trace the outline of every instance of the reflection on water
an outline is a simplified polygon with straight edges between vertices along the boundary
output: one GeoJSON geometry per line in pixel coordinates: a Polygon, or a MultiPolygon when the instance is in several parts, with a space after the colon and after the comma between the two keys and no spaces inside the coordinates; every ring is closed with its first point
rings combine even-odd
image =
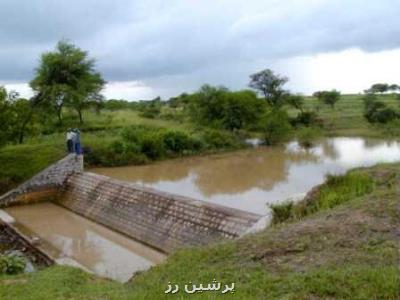
{"type": "Polygon", "coordinates": [[[342,173],[351,168],[362,166],[369,166],[379,162],[392,162],[400,160],[400,143],[358,138],[334,138],[322,140],[311,149],[305,150],[300,147],[296,141],[281,147],[260,147],[255,149],[219,155],[186,158],[160,162],[152,165],[111,168],[96,168],[94,172],[152,187],[161,190],[257,213],[266,213],[268,209],[266,204],[279,202],[293,196],[307,192],[314,186],[321,183],[327,173],[342,173]]]}
{"type": "Polygon", "coordinates": [[[71,258],[87,269],[93,271],[94,273],[121,281],[126,281],[131,277],[134,272],[147,269],[154,264],[161,262],[166,256],[156,251],[104,227],[79,216],[63,208],[51,203],[42,203],[32,205],[10,207],[5,210],[19,222],[15,225],[21,230],[29,235],[38,236],[41,240],[40,248],[41,247],[61,261],[69,261],[64,258],[71,258]]]}

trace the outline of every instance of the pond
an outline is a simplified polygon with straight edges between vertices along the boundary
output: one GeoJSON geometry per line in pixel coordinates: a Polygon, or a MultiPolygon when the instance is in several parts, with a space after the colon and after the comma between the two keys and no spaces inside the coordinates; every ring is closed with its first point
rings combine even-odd
{"type": "Polygon", "coordinates": [[[295,199],[303,195],[314,186],[323,182],[327,174],[340,174],[355,167],[370,166],[378,163],[400,161],[400,143],[396,141],[387,141],[359,138],[336,138],[322,139],[309,149],[304,149],[295,140],[283,146],[271,147],[261,147],[223,154],[177,159],[155,163],[151,165],[93,169],[90,171],[164,191],[239,209],[266,215],[269,209],[267,205],[281,202],[290,198],[295,199]]]}

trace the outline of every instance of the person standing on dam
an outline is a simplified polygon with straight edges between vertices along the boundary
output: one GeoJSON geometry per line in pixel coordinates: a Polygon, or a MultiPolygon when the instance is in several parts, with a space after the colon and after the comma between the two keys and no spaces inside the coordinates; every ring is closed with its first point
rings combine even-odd
{"type": "Polygon", "coordinates": [[[70,127],[67,131],[66,136],[67,149],[68,153],[73,153],[74,151],[74,140],[73,142],[74,137],[74,133],[70,127]]]}
{"type": "Polygon", "coordinates": [[[81,154],[81,148],[80,133],[79,129],[75,128],[73,131],[73,136],[74,148],[75,152],[77,155],[81,154]]]}

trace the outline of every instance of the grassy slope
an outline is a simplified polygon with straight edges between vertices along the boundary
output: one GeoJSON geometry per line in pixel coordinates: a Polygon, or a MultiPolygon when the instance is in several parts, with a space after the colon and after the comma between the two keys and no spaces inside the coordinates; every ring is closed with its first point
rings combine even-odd
{"type": "MultiPolygon", "coordinates": [[[[354,136],[377,137],[385,136],[386,132],[384,132],[375,126],[370,125],[363,116],[364,105],[362,99],[363,95],[343,95],[340,101],[336,105],[335,109],[333,111],[329,106],[319,104],[317,99],[313,97],[308,97],[306,100],[306,108],[313,108],[320,107],[319,114],[326,125],[326,132],[328,135],[339,136],[354,136]]],[[[377,98],[395,109],[398,109],[400,105],[400,100],[396,99],[396,95],[381,95],[377,98]]]]}
{"type": "MultiPolygon", "coordinates": [[[[194,283],[209,283],[214,278],[224,283],[235,282],[235,299],[379,299],[396,299],[400,297],[399,243],[400,211],[400,164],[392,164],[354,171],[374,178],[374,190],[362,196],[354,198],[332,209],[326,209],[310,215],[299,221],[281,224],[241,239],[200,248],[183,250],[173,255],[164,263],[136,277],[133,282],[124,285],[97,278],[75,269],[63,267],[53,267],[34,274],[0,278],[0,299],[165,299],[164,291],[169,281],[183,285],[190,281],[194,283]]],[[[169,295],[172,299],[214,299],[221,295],[210,293],[187,295],[181,292],[175,296],[169,295]]]]}

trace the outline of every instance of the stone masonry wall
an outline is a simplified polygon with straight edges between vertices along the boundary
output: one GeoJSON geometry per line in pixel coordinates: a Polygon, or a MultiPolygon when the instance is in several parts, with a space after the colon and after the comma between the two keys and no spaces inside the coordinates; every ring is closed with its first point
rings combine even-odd
{"type": "Polygon", "coordinates": [[[1,196],[0,197],[0,208],[18,204],[29,203],[51,199],[57,196],[57,193],[64,184],[67,178],[74,173],[78,173],[83,171],[83,155],[77,156],[74,154],[70,154],[44,170],[16,188],[1,196]]]}
{"type": "Polygon", "coordinates": [[[64,187],[65,193],[58,201],[59,204],[83,216],[167,253],[183,246],[194,245],[202,245],[225,238],[235,238],[243,234],[257,222],[262,216],[201,201],[191,199],[142,187],[132,183],[117,180],[101,175],[86,172],[69,177],[64,187]]]}

